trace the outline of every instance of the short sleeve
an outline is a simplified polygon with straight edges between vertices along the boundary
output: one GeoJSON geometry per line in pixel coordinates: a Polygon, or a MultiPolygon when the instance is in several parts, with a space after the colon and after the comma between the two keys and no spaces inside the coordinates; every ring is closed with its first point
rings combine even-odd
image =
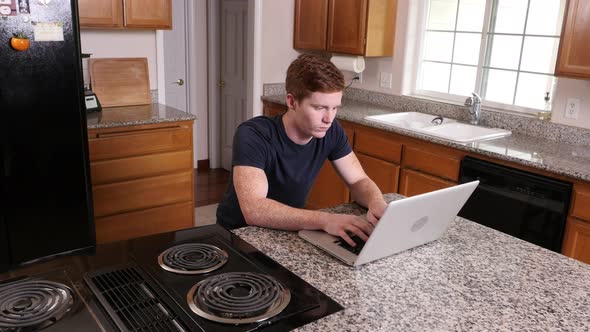
{"type": "Polygon", "coordinates": [[[331,129],[330,138],[331,142],[333,142],[331,151],[328,156],[328,160],[333,161],[341,158],[351,153],[352,152],[352,148],[349,143],[346,134],[344,130],[338,121],[334,121],[331,129]]]}
{"type": "Polygon", "coordinates": [[[268,152],[264,137],[261,134],[256,127],[248,125],[248,123],[244,123],[238,127],[234,136],[232,151],[232,166],[250,166],[264,169],[267,161],[268,152]]]}

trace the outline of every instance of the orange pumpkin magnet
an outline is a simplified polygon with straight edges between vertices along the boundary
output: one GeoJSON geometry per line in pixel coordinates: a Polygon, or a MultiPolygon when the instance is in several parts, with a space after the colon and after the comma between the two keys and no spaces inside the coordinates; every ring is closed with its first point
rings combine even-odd
{"type": "Polygon", "coordinates": [[[18,51],[26,51],[30,46],[30,41],[28,37],[23,33],[17,33],[10,39],[11,47],[18,51]]]}

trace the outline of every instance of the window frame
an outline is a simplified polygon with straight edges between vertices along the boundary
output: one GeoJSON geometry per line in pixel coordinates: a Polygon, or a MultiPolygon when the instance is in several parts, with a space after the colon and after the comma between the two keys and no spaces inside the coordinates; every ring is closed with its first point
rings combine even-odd
{"type": "MultiPolygon", "coordinates": [[[[418,10],[421,16],[420,25],[416,42],[416,53],[418,57],[415,68],[415,76],[412,95],[419,98],[439,100],[463,105],[467,96],[420,89],[422,65],[425,61],[436,63],[438,61],[424,60],[425,44],[430,7],[430,0],[426,1],[421,1],[418,10]]],[[[483,25],[481,33],[480,47],[479,54],[474,92],[482,94],[484,74],[486,68],[505,70],[504,68],[497,68],[485,65],[489,41],[489,30],[495,0],[486,0],[483,25]]],[[[496,110],[513,112],[530,115],[535,115],[542,110],[518,105],[501,103],[492,101],[482,100],[482,107],[496,110]]],[[[519,74],[524,73],[552,75],[556,81],[554,85],[558,85],[558,78],[552,73],[543,73],[520,70],[520,63],[522,60],[523,49],[526,36],[533,36],[554,37],[556,36],[527,34],[524,30],[522,34],[509,34],[522,36],[519,64],[519,68],[515,70],[507,70],[511,72],[517,72],[517,78],[513,98],[515,100],[517,91],[519,74]]],[[[455,50],[455,41],[457,33],[475,33],[472,31],[467,31],[457,30],[457,18],[456,16],[454,30],[431,30],[436,31],[450,32],[454,33],[453,40],[453,53],[455,50]]],[[[453,64],[462,65],[466,64],[454,63],[453,58],[448,62],[442,61],[438,62],[448,64],[452,67],[449,76],[449,85],[451,81],[453,64]]],[[[530,0],[527,6],[527,17],[525,17],[525,29],[530,7],[530,0]]],[[[459,11],[461,0],[457,0],[457,16],[459,11]]],[[[562,7],[568,0],[562,0],[562,7]]],[[[503,33],[491,33],[498,35],[507,35],[503,33]]],[[[558,39],[561,39],[562,35],[557,35],[558,39]]],[[[551,99],[555,99],[555,93],[551,99]]]]}

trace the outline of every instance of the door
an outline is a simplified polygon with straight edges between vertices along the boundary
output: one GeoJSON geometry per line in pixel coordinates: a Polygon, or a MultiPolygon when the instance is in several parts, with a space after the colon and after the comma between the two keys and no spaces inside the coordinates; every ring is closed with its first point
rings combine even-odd
{"type": "Polygon", "coordinates": [[[327,50],[333,52],[340,53],[364,55],[365,51],[367,20],[367,16],[368,0],[331,0],[329,5],[328,24],[328,40],[327,50]]]}
{"type": "Polygon", "coordinates": [[[123,27],[123,15],[122,0],[78,0],[80,27],[123,27]]]}
{"type": "Polygon", "coordinates": [[[325,50],[326,48],[327,22],[328,0],[295,0],[295,8],[294,43],[294,48],[297,49],[320,50],[325,50]]]}
{"type": "Polygon", "coordinates": [[[247,119],[246,85],[247,69],[247,45],[248,21],[247,23],[248,0],[221,0],[221,43],[220,67],[221,75],[220,85],[221,136],[222,166],[227,170],[231,170],[232,148],[233,136],[238,125],[247,119]]]}
{"type": "Polygon", "coordinates": [[[186,0],[174,0],[173,7],[173,19],[175,23],[174,29],[163,32],[164,40],[163,46],[164,50],[164,66],[165,96],[167,105],[189,113],[187,90],[188,83],[187,80],[187,58],[186,31],[187,23],[186,14],[188,11],[186,0]]]}
{"type": "MultiPolygon", "coordinates": [[[[189,10],[187,0],[173,0],[172,10],[174,25],[174,29],[163,31],[164,67],[164,79],[166,105],[190,113],[196,114],[196,110],[191,110],[189,106],[189,87],[191,82],[188,79],[188,58],[187,31],[188,23],[187,17],[189,10]]],[[[193,126],[193,138],[196,138],[197,128],[196,128],[198,119],[193,126]]],[[[195,166],[197,162],[197,154],[195,150],[193,153],[195,166]]],[[[198,148],[196,142],[194,142],[194,149],[198,148]]]]}

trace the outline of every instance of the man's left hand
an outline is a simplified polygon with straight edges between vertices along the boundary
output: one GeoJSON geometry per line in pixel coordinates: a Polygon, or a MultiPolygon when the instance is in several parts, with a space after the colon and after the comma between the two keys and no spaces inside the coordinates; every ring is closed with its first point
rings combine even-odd
{"type": "Polygon", "coordinates": [[[387,204],[384,200],[380,200],[369,204],[368,209],[367,215],[366,217],[368,222],[375,226],[379,220],[383,215],[387,206],[387,204]]]}

